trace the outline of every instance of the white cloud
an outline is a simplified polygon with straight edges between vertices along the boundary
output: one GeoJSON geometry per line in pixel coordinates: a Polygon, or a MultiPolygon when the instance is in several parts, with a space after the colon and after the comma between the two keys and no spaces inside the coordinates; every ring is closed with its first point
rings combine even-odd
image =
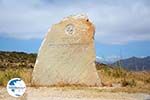
{"type": "Polygon", "coordinates": [[[104,0],[99,1],[97,0],[89,1],[91,0],[83,1],[77,0],[76,2],[70,1],[70,2],[66,0],[64,1],[59,1],[51,0],[53,1],[43,0],[32,0],[34,1],[28,0],[21,1],[19,0],[1,0],[0,5],[0,36],[8,37],[12,37],[22,39],[43,38],[48,29],[51,25],[56,23],[60,21],[62,18],[72,14],[79,13],[87,13],[96,26],[96,37],[95,35],[96,41],[97,41],[101,43],[114,44],[125,44],[129,42],[135,41],[139,41],[150,40],[150,5],[149,1],[145,0],[131,0],[133,1],[127,0],[124,1],[120,0],[115,0],[117,1],[112,0],[108,1],[104,0]]]}

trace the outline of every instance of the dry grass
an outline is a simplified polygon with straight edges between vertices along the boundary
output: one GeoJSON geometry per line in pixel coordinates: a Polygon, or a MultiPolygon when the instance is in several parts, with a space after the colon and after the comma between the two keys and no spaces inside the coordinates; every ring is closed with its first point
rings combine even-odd
{"type": "Polygon", "coordinates": [[[5,86],[6,86],[8,81],[13,78],[20,78],[24,80],[27,85],[30,85],[31,81],[31,79],[32,69],[7,69],[4,71],[0,71],[0,85],[5,86]]]}
{"type": "MultiPolygon", "coordinates": [[[[98,71],[99,75],[102,80],[103,83],[108,84],[119,84],[123,87],[121,87],[111,90],[114,92],[133,92],[140,92],[149,93],[150,95],[150,72],[133,72],[125,70],[120,67],[116,68],[112,68],[107,66],[101,66],[100,70],[99,68],[98,71]]],[[[31,80],[32,70],[34,69],[27,69],[23,68],[21,69],[6,69],[5,71],[1,71],[0,69],[0,85],[2,86],[6,86],[8,81],[13,78],[19,77],[23,79],[25,81],[26,85],[31,86],[31,80]]],[[[56,85],[53,86],[58,87],[70,87],[75,89],[78,88],[85,87],[85,85],[81,85],[81,84],[78,85],[74,84],[70,85],[68,82],[68,84],[64,84],[60,83],[56,85]]],[[[102,90],[97,90],[100,91],[102,90]]]]}
{"type": "Polygon", "coordinates": [[[124,69],[120,68],[122,67],[115,68],[105,67],[107,66],[103,67],[103,65],[99,71],[98,69],[98,72],[101,78],[103,83],[108,84],[120,84],[122,87],[117,88],[112,91],[115,92],[119,92],[117,91],[124,92],[139,92],[150,93],[150,72],[143,71],[139,72],[134,72],[128,71],[124,69]]]}

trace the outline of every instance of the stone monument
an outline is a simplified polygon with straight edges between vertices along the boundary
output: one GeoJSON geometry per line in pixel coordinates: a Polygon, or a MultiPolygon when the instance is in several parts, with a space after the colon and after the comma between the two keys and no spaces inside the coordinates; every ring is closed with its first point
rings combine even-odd
{"type": "Polygon", "coordinates": [[[101,81],[99,77],[95,66],[95,62],[96,58],[95,56],[94,39],[94,34],[95,30],[94,26],[85,15],[79,14],[81,15],[73,15],[65,18],[57,24],[53,25],[49,30],[43,41],[39,50],[34,69],[33,71],[32,84],[40,86],[47,86],[68,84],[72,85],[76,85],[97,86],[101,86],[101,81]]]}

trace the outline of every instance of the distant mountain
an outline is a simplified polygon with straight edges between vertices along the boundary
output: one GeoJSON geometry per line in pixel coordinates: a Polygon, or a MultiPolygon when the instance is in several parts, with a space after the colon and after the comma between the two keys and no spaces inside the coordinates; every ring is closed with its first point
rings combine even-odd
{"type": "Polygon", "coordinates": [[[114,66],[121,66],[125,68],[126,69],[136,71],[150,70],[150,56],[146,56],[148,57],[140,58],[136,57],[132,57],[127,59],[119,60],[112,64],[114,66]]]}

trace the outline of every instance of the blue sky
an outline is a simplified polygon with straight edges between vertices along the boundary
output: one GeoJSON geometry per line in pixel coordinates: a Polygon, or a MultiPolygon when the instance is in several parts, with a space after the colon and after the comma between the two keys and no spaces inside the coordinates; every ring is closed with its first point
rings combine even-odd
{"type": "Polygon", "coordinates": [[[0,50],[9,51],[37,52],[43,38],[45,34],[52,25],[59,22],[63,18],[69,15],[81,13],[87,14],[92,21],[96,27],[95,40],[96,51],[96,55],[101,59],[112,60],[121,58],[125,58],[129,57],[134,56],[142,57],[150,55],[150,0],[81,0],[39,0],[0,0],[0,50]]]}

